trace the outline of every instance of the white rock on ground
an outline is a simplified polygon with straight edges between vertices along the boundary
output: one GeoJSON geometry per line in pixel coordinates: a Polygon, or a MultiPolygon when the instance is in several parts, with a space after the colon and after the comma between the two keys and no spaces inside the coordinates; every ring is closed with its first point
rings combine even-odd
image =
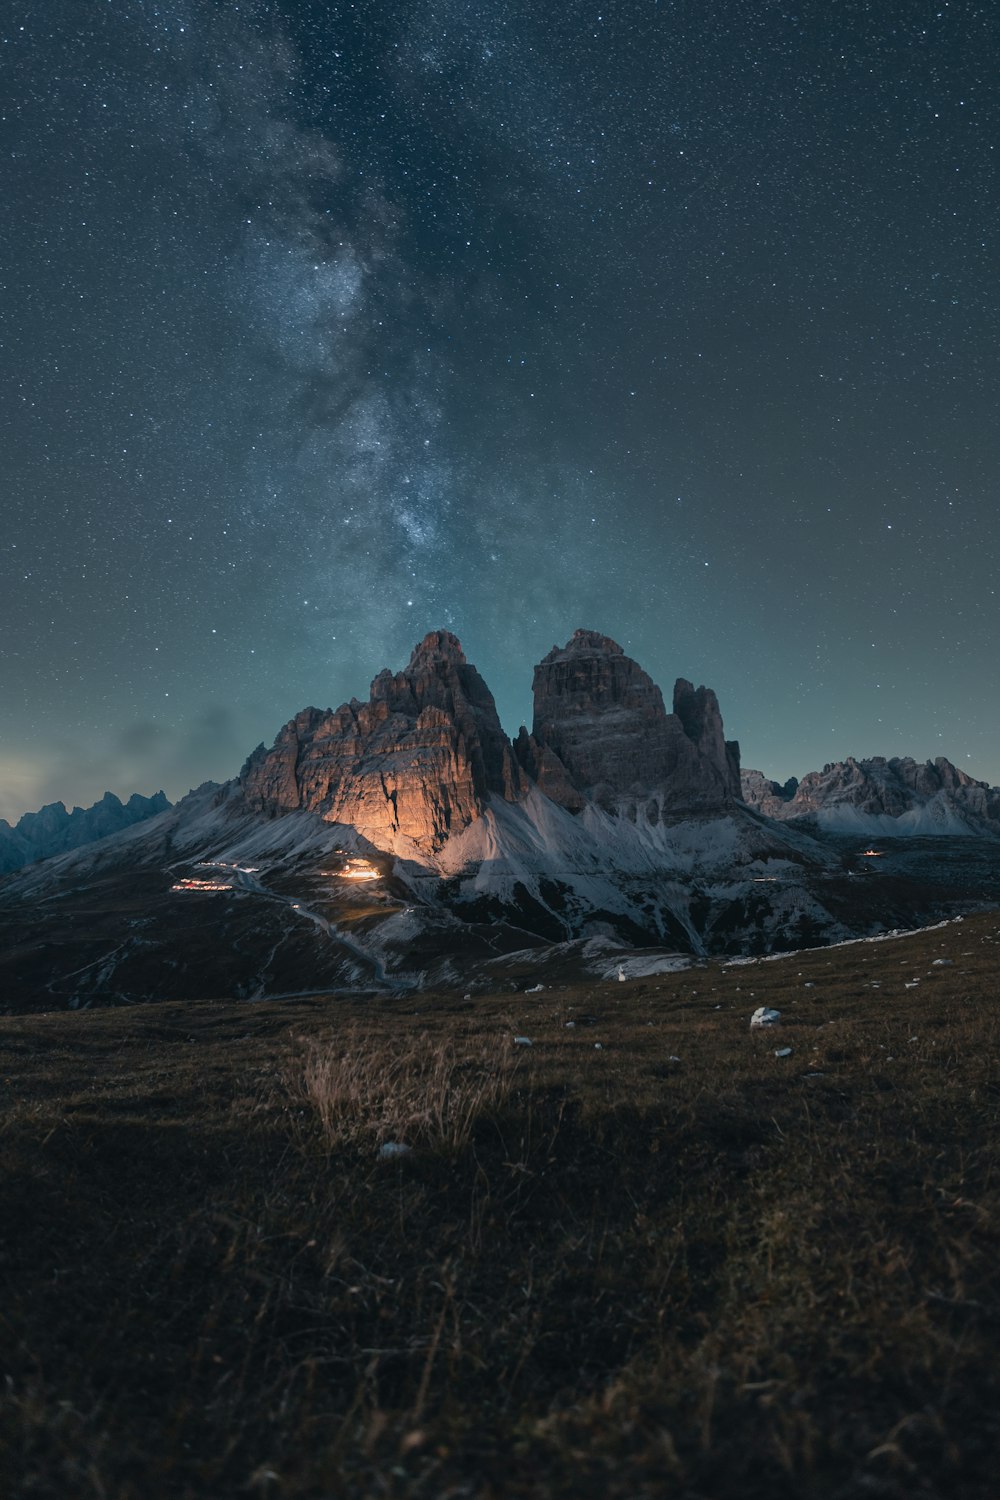
{"type": "Polygon", "coordinates": [[[751,1017],[750,1022],[751,1029],[755,1027],[776,1025],[780,1023],[781,1011],[762,1006],[757,1008],[751,1017]]]}

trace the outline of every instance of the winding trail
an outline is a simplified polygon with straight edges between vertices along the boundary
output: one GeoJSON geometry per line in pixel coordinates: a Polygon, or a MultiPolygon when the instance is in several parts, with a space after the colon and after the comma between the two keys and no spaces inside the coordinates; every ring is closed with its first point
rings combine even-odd
{"type": "Polygon", "coordinates": [[[401,993],[409,991],[416,987],[416,980],[391,976],[378,956],[368,951],[362,944],[296,897],[280,895],[267,887],[256,876],[241,870],[236,870],[237,887],[251,891],[269,900],[286,906],[296,914],[312,922],[331,940],[347,950],[364,964],[372,969],[377,982],[395,992],[401,993]]]}

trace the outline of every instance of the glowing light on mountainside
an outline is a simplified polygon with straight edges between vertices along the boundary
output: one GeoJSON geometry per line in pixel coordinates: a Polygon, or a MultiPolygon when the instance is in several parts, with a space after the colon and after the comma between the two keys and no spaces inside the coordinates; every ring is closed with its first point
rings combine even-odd
{"type": "Polygon", "coordinates": [[[364,881],[377,880],[381,878],[380,872],[368,862],[360,859],[352,859],[346,863],[344,869],[338,872],[341,878],[358,881],[364,881]]]}

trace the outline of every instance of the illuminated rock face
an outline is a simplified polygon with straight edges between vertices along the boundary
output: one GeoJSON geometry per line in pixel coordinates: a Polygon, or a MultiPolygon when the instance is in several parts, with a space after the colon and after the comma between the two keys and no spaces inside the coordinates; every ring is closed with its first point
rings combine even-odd
{"type": "Polygon", "coordinates": [[[609,807],[632,800],[649,814],[718,811],[741,800],[738,744],[724,740],[721,715],[714,692],[679,678],[674,688],[673,713],[667,714],[659,687],[615,642],[593,631],[577,630],[565,647],[555,647],[534,670],[534,733],[518,742],[519,760],[551,798],[571,808],[591,799],[609,807]]]}
{"type": "Polygon", "coordinates": [[[382,848],[408,841],[429,852],[480,816],[491,793],[513,800],[524,784],[499,721],[491,693],[453,635],[443,631],[429,634],[415,649],[407,669],[395,675],[386,669],[374,679],[368,704],[354,700],[334,711],[304,710],[281,731],[272,751],[257,750],[241,774],[244,796],[251,806],[274,813],[306,807],[330,821],[352,825],[382,848]]]}

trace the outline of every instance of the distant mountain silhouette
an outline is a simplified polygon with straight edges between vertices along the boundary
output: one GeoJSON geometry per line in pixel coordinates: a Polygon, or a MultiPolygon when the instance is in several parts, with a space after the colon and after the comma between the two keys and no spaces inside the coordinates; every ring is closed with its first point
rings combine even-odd
{"type": "Polygon", "coordinates": [[[37,812],[24,814],[13,828],[6,820],[0,819],[0,874],[12,872],[32,863],[82,846],[116,833],[167,810],[171,805],[162,790],[149,798],[134,793],[125,804],[110,791],[88,808],[74,807],[70,813],[61,801],[46,805],[37,812]]]}
{"type": "Polygon", "coordinates": [[[780,785],[752,769],[741,773],[744,801],[768,817],[784,821],[799,821],[832,832],[863,835],[916,836],[1000,835],[1000,790],[970,776],[943,757],[921,763],[909,757],[888,759],[881,757],[859,760],[851,757],[780,785]]]}

